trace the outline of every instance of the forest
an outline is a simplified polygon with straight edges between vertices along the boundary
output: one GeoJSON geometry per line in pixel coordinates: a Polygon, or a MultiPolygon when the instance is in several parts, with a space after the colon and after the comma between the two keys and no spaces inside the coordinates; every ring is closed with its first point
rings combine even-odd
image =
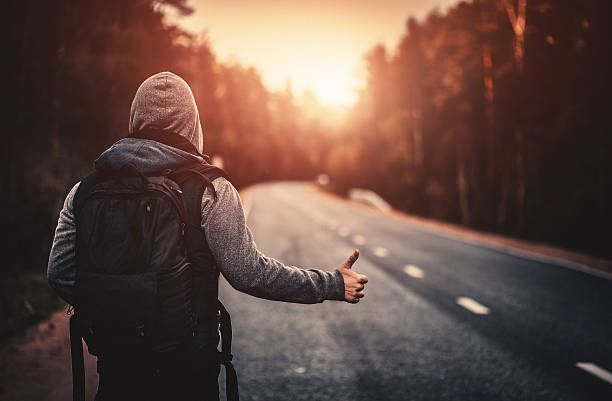
{"type": "MultiPolygon", "coordinates": [[[[330,130],[322,118],[301,111],[289,86],[283,92],[268,90],[255,69],[238,63],[221,63],[214,54],[211,43],[164,22],[164,10],[170,7],[185,16],[193,12],[186,0],[96,0],[10,1],[5,4],[7,103],[5,109],[8,125],[3,134],[2,217],[4,229],[1,310],[4,334],[16,320],[37,318],[37,306],[27,296],[32,290],[22,278],[43,276],[59,210],[70,187],[90,171],[95,158],[115,141],[126,136],[130,104],[138,85],[149,76],[160,71],[173,71],[188,81],[196,98],[205,133],[205,154],[221,156],[234,185],[239,188],[269,180],[311,180],[322,172],[330,175],[333,189],[341,194],[353,187],[373,189],[400,211],[534,241],[545,242],[605,257],[612,256],[611,137],[607,119],[611,101],[610,2],[595,0],[477,0],[459,3],[443,13],[435,10],[424,21],[407,17],[405,31],[394,49],[380,45],[363,51],[367,79],[343,126],[330,130]]],[[[33,279],[35,289],[44,285],[33,279]]]]}

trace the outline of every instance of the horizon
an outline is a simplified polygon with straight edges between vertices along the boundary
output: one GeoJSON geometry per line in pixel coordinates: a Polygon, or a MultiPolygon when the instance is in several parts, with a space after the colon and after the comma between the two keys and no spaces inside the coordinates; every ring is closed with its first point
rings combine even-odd
{"type": "Polygon", "coordinates": [[[457,4],[460,0],[420,0],[407,3],[395,0],[388,0],[384,7],[365,0],[361,0],[348,3],[344,1],[276,2],[272,0],[212,2],[208,0],[193,0],[188,3],[195,10],[190,16],[180,16],[171,6],[164,9],[167,22],[208,40],[219,61],[226,63],[237,63],[254,67],[259,73],[264,84],[272,91],[281,91],[289,86],[298,99],[310,91],[321,105],[340,110],[350,108],[355,102],[365,79],[362,62],[364,54],[378,44],[383,44],[388,49],[394,48],[406,30],[406,23],[410,16],[422,20],[436,9],[444,13],[450,6],[457,4]],[[253,42],[245,41],[245,37],[252,38],[253,42]]]}

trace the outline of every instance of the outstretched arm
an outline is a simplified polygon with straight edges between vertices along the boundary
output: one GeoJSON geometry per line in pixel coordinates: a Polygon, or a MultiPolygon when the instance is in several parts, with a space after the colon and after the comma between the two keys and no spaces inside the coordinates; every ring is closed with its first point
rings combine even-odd
{"type": "Polygon", "coordinates": [[[354,302],[363,296],[363,285],[368,279],[351,271],[350,266],[357,260],[358,252],[352,255],[346,262],[333,272],[329,272],[317,269],[304,269],[293,266],[287,266],[279,261],[266,256],[257,249],[252,234],[246,225],[245,218],[238,192],[227,180],[220,178],[212,182],[218,195],[216,200],[206,189],[202,204],[202,223],[209,246],[221,272],[230,284],[238,290],[261,298],[298,303],[317,303],[328,299],[354,302]]]}

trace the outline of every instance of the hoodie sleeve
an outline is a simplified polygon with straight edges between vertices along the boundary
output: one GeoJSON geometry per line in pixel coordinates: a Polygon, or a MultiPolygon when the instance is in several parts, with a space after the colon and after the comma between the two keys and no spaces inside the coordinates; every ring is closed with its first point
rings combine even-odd
{"type": "Polygon", "coordinates": [[[216,201],[207,188],[202,198],[202,224],[208,244],[222,274],[235,289],[260,298],[297,303],[317,303],[327,299],[344,300],[344,282],[340,271],[328,272],[316,269],[305,269],[286,265],[265,255],[257,249],[251,232],[246,225],[245,218],[240,198],[235,188],[225,178],[219,178],[213,182],[217,195],[216,201]]]}
{"type": "Polygon", "coordinates": [[[73,288],[75,284],[76,270],[75,250],[76,248],[76,228],[73,207],[74,196],[79,185],[78,182],[68,194],[66,198],[62,209],[60,213],[49,258],[47,273],[48,281],[51,286],[58,294],[62,298],[69,303],[72,303],[73,288]]]}

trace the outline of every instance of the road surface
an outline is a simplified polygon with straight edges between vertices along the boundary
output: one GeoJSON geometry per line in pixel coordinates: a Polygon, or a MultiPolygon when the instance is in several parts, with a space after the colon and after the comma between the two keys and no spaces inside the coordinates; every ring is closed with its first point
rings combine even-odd
{"type": "Polygon", "coordinates": [[[330,301],[315,305],[300,305],[261,300],[237,292],[222,279],[221,298],[232,315],[234,330],[234,353],[242,400],[565,400],[612,400],[612,281],[570,269],[515,256],[487,248],[444,237],[421,226],[322,194],[306,183],[277,183],[256,186],[247,193],[248,221],[261,251],[288,264],[334,270],[357,246],[362,253],[354,269],[369,276],[365,299],[356,305],[330,301]]]}

